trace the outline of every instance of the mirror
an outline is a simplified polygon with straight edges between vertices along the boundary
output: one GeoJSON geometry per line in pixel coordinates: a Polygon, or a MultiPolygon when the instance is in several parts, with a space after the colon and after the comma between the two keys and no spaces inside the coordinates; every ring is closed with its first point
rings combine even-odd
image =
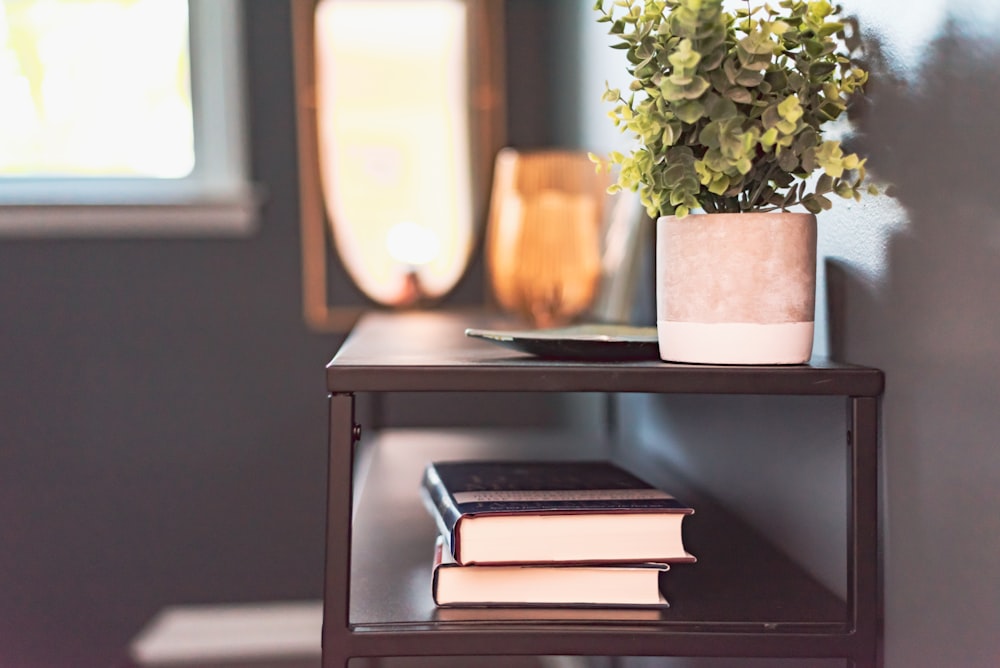
{"type": "Polygon", "coordinates": [[[430,304],[446,296],[463,276],[483,231],[493,157],[503,141],[502,34],[502,0],[296,0],[294,13],[299,132],[305,310],[307,322],[319,330],[346,329],[358,309],[340,309],[329,304],[328,254],[332,245],[349,277],[373,303],[393,308],[430,304]]]}

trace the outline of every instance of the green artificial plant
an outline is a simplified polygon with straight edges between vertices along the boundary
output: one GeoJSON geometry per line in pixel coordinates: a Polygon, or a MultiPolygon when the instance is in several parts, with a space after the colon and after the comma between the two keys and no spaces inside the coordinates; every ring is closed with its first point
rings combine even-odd
{"type": "Polygon", "coordinates": [[[823,138],[823,126],[839,118],[867,80],[867,72],[852,59],[858,37],[839,16],[840,9],[823,0],[778,0],[776,4],[725,10],[722,0],[615,0],[608,10],[606,0],[598,0],[594,8],[620,42],[612,47],[625,50],[632,79],[627,96],[608,86],[603,99],[616,105],[609,114],[618,128],[635,136],[639,146],[627,154],[612,152],[607,163],[592,155],[598,167],[618,165],[618,179],[610,191],[637,190],[650,216],[672,215],[683,217],[696,208],[712,213],[783,210],[800,203],[813,214],[832,206],[828,193],[860,200],[866,162],[853,153],[845,154],[838,140],[823,138]]]}

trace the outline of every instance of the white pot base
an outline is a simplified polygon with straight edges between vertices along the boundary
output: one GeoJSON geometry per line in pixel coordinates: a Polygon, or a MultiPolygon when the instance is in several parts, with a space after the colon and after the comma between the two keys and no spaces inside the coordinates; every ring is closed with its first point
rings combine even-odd
{"type": "Polygon", "coordinates": [[[802,322],[767,324],[735,323],[697,323],[666,321],[657,321],[660,356],[663,361],[708,364],[758,365],[803,364],[811,358],[814,327],[814,322],[802,322]]]}

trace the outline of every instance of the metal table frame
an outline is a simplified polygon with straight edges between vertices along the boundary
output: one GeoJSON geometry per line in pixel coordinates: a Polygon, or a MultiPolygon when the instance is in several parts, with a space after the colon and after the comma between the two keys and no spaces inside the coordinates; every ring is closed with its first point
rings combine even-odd
{"type": "Polygon", "coordinates": [[[530,358],[518,359],[480,342],[472,343],[461,337],[463,316],[416,314],[372,316],[363,320],[328,367],[329,411],[329,454],[323,635],[323,668],[346,668],[350,657],[464,655],[614,655],[616,647],[628,646],[629,655],[763,657],[842,657],[852,666],[871,668],[880,665],[881,611],[882,607],[878,553],[879,524],[878,495],[880,399],[885,382],[881,370],[816,360],[809,365],[790,367],[721,367],[674,365],[655,362],[605,363],[549,362],[530,358]],[[691,631],[660,624],[621,627],[587,623],[543,625],[532,627],[492,624],[430,624],[414,628],[357,631],[350,620],[352,513],[354,451],[361,431],[355,417],[355,394],[359,392],[467,391],[629,392],[727,394],[829,395],[846,397],[847,485],[847,616],[842,632],[764,633],[708,622],[691,631]],[[387,346],[387,331],[395,332],[394,341],[407,341],[407,327],[421,333],[428,327],[442,336],[417,336],[418,342],[387,346]]]}

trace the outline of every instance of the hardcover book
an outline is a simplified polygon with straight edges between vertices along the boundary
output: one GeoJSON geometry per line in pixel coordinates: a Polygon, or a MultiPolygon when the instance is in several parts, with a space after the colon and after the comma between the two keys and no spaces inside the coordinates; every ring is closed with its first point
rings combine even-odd
{"type": "Polygon", "coordinates": [[[424,501],[457,564],[598,563],[662,563],[695,560],[684,548],[681,527],[683,518],[694,512],[692,508],[608,461],[526,462],[495,461],[451,461],[430,463],[425,469],[421,489],[424,501]]]}
{"type": "Polygon", "coordinates": [[[667,564],[601,565],[459,565],[453,560],[443,537],[439,537],[435,549],[432,592],[437,606],[474,607],[664,607],[668,605],[659,588],[659,575],[670,568],[667,564]]]}

